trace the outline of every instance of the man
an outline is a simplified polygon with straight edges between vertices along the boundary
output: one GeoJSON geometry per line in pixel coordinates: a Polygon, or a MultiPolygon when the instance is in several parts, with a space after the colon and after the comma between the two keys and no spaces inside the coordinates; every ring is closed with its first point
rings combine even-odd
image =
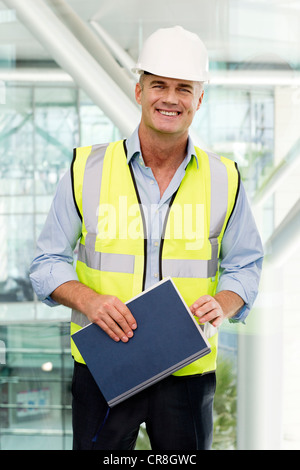
{"type": "Polygon", "coordinates": [[[37,254],[31,269],[31,280],[39,298],[50,305],[62,304],[72,308],[71,333],[91,322],[97,323],[115,341],[128,342],[137,332],[138,324],[124,302],[164,277],[171,276],[191,310],[202,325],[211,345],[211,353],[113,408],[105,421],[107,405],[73,342],[74,374],[72,386],[74,449],[133,449],[141,423],[145,422],[153,450],[181,450],[210,449],[212,442],[212,412],[215,383],[218,328],[225,319],[244,321],[256,297],[262,262],[262,247],[236,166],[231,161],[194,147],[189,134],[189,128],[203,100],[203,84],[207,79],[208,65],[206,49],[198,36],[179,27],[158,30],[146,41],[137,66],[141,78],[136,86],[136,99],[142,110],[141,122],[127,141],[76,149],[71,170],[61,180],[43,231],[38,242],[37,254]],[[80,238],[76,274],[72,266],[74,249],[80,238]]]}

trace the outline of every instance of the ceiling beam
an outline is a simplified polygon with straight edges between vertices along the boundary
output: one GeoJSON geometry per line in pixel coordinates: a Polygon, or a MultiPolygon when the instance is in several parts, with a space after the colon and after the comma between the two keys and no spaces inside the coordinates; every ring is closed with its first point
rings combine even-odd
{"type": "Polygon", "coordinates": [[[10,8],[15,9],[19,19],[45,48],[62,69],[66,71],[74,80],[101,109],[114,123],[119,129],[123,136],[130,135],[139,122],[140,116],[140,111],[127,95],[120,88],[108,74],[89,53],[66,26],[42,0],[4,0],[4,3],[10,8]]]}

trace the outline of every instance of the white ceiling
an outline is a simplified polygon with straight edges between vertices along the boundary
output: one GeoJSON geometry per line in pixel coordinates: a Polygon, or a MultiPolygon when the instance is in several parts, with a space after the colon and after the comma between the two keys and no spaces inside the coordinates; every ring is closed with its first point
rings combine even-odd
{"type": "MultiPolygon", "coordinates": [[[[159,27],[164,27],[179,24],[199,34],[208,47],[211,60],[220,61],[238,62],[247,68],[249,64],[259,62],[263,68],[270,62],[300,69],[300,0],[184,0],[80,0],[65,0],[84,21],[95,20],[136,60],[142,40],[159,27]]],[[[51,60],[50,56],[26,28],[14,16],[14,12],[8,13],[4,2],[0,1],[0,59],[6,57],[18,60],[51,60]]],[[[43,0],[50,6],[56,0],[43,0]]]]}

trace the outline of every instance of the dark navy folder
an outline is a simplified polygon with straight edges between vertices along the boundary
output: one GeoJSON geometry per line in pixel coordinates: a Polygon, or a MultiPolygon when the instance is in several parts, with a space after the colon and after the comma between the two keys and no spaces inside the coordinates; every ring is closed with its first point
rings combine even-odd
{"type": "Polygon", "coordinates": [[[126,343],[113,341],[100,327],[92,323],[72,335],[73,339],[109,406],[112,407],[156,382],[209,353],[210,347],[200,327],[181,297],[171,278],[167,278],[126,303],[136,320],[138,327],[134,332],[134,336],[126,343]]]}

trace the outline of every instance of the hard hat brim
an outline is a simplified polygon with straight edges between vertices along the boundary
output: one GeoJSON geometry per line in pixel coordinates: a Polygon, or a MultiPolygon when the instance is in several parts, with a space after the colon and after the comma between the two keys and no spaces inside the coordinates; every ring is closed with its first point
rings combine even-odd
{"type": "Polygon", "coordinates": [[[185,74],[184,71],[181,75],[178,71],[173,73],[169,71],[164,73],[164,71],[162,70],[155,70],[153,67],[150,71],[148,66],[147,70],[140,65],[142,64],[135,64],[137,65],[130,70],[135,74],[140,75],[142,75],[140,74],[147,72],[146,73],[167,78],[172,78],[180,80],[194,81],[199,82],[209,82],[210,78],[209,73],[204,71],[201,75],[197,75],[185,74]]]}

